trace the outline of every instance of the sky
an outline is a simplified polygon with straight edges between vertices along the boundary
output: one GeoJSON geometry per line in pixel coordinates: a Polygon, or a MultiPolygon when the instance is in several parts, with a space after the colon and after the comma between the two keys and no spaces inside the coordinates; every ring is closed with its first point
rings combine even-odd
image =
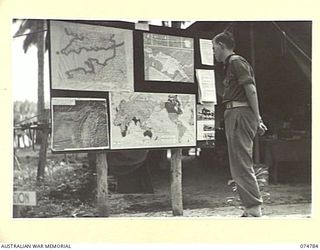
{"type": "MultiPolygon", "coordinates": [[[[31,46],[25,54],[23,48],[23,42],[26,36],[19,36],[21,37],[12,38],[12,70],[13,90],[13,101],[22,101],[26,100],[34,102],[37,102],[37,84],[38,80],[37,63],[37,50],[35,46],[31,46]]],[[[48,51],[45,54],[44,76],[45,98],[45,102],[49,102],[49,78],[48,55],[48,51]]],[[[15,34],[19,27],[20,23],[14,23],[12,26],[12,37],[15,34]]]]}
{"type": "MultiPolygon", "coordinates": [[[[24,53],[23,48],[23,42],[26,36],[21,36],[12,38],[12,67],[13,91],[13,101],[22,101],[29,100],[27,101],[37,102],[37,84],[38,80],[37,65],[37,51],[36,47],[32,45],[28,50],[27,53],[24,53]]],[[[50,101],[49,67],[48,58],[48,52],[45,53],[44,78],[45,101],[47,109],[50,101]]],[[[15,22],[17,23],[12,24],[12,37],[13,37],[16,32],[19,28],[20,22],[15,22]]],[[[161,20],[154,20],[149,23],[155,25],[162,25],[161,20]]],[[[185,24],[184,28],[194,22],[190,21],[185,24]]],[[[125,20],[127,21],[136,22],[136,20],[125,20]]]]}

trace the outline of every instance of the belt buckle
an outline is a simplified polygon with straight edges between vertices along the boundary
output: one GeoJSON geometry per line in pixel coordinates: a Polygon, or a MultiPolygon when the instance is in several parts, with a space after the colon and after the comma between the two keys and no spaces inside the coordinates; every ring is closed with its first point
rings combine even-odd
{"type": "Polygon", "coordinates": [[[228,109],[233,108],[233,103],[234,102],[230,101],[226,103],[226,108],[228,109]]]}

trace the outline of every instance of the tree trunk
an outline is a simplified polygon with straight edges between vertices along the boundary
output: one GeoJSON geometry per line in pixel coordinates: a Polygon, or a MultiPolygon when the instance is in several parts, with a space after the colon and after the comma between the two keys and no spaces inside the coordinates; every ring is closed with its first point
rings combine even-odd
{"type": "MultiPolygon", "coordinates": [[[[39,159],[37,177],[38,181],[43,180],[45,171],[46,160],[47,148],[48,132],[49,134],[48,127],[48,121],[46,120],[44,106],[44,49],[45,51],[44,42],[44,34],[45,33],[41,32],[37,34],[37,48],[38,70],[38,101],[37,106],[38,122],[42,123],[40,127],[39,133],[37,133],[37,139],[39,144],[40,141],[40,146],[39,159]]],[[[37,24],[39,30],[44,30],[44,21],[39,20],[37,24]]]]}
{"type": "MultiPolygon", "coordinates": [[[[38,70],[38,95],[37,108],[38,122],[43,123],[45,122],[46,118],[44,115],[44,53],[45,49],[44,44],[44,37],[45,37],[43,32],[39,32],[37,35],[37,50],[38,70]]],[[[39,20],[37,23],[37,30],[44,30],[44,21],[39,20]]],[[[41,143],[41,133],[37,133],[37,143],[41,143]]]]}
{"type": "Polygon", "coordinates": [[[48,145],[48,141],[49,127],[46,125],[44,125],[40,131],[41,137],[41,142],[40,146],[39,157],[37,173],[37,180],[38,184],[42,184],[41,183],[44,179],[46,162],[47,150],[48,145]]]}

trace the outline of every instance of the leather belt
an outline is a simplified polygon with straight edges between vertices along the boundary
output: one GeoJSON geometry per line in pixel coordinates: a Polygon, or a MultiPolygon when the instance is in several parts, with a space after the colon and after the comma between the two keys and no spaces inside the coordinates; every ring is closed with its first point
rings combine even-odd
{"type": "Polygon", "coordinates": [[[240,107],[249,107],[249,104],[247,102],[235,101],[230,101],[226,103],[226,109],[228,109],[240,107]]]}

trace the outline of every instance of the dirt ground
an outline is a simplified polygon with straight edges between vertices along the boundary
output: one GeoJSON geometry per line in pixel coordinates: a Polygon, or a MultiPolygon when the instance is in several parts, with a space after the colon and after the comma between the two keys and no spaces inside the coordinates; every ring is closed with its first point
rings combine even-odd
{"type": "MultiPolygon", "coordinates": [[[[65,155],[53,155],[48,152],[45,180],[42,184],[36,184],[36,173],[38,157],[38,152],[31,149],[20,149],[16,152],[21,168],[14,167],[14,190],[37,191],[37,206],[14,208],[14,217],[35,218],[70,217],[98,217],[95,194],[96,173],[88,167],[86,154],[68,155],[68,161],[64,160],[65,155]]],[[[203,164],[203,160],[193,156],[183,156],[183,176],[182,180],[184,217],[237,218],[242,214],[240,202],[236,194],[228,184],[230,177],[227,167],[216,163],[203,164]]],[[[310,177],[303,166],[284,165],[279,174],[279,184],[268,184],[262,191],[264,201],[263,210],[264,218],[307,218],[311,216],[311,188],[310,177]]],[[[170,173],[169,164],[165,164],[160,168],[151,168],[151,176],[154,193],[117,194],[116,183],[112,177],[110,182],[115,183],[109,194],[109,209],[110,217],[172,217],[170,194],[170,173]]]]}

